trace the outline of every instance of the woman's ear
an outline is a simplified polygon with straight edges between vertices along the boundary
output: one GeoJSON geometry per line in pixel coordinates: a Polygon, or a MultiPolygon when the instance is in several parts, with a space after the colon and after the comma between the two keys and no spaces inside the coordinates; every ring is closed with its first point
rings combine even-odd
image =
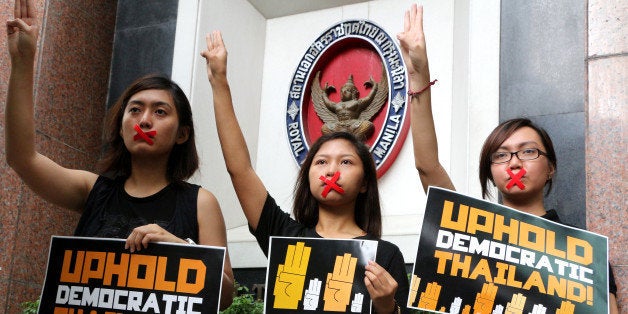
{"type": "Polygon", "coordinates": [[[184,126],[179,128],[176,141],[176,144],[182,144],[186,142],[189,138],[189,134],[190,128],[189,126],[184,126]]]}
{"type": "Polygon", "coordinates": [[[548,161],[549,165],[548,163],[549,168],[548,177],[547,181],[548,181],[552,180],[553,176],[555,173],[555,167],[548,161]]]}
{"type": "Polygon", "coordinates": [[[549,173],[548,171],[547,179],[546,181],[548,182],[552,180],[553,178],[554,171],[550,171],[549,173]]]}

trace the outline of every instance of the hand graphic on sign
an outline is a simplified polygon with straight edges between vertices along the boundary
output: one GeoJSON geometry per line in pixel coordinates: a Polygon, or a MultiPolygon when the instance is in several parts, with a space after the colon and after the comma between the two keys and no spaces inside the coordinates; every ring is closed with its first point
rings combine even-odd
{"type": "Polygon", "coordinates": [[[527,297],[526,297],[520,293],[516,293],[518,294],[513,294],[513,296],[511,300],[511,302],[508,302],[506,307],[505,314],[522,314],[523,310],[527,297]]]}
{"type": "Polygon", "coordinates": [[[485,283],[482,288],[481,293],[478,293],[475,302],[473,309],[475,314],[488,314],[492,312],[494,301],[497,293],[498,287],[491,283],[485,283]]]}
{"type": "Polygon", "coordinates": [[[540,304],[535,304],[533,308],[533,311],[529,314],[545,314],[546,312],[546,307],[540,304]]]}
{"type": "Polygon", "coordinates": [[[328,273],[326,283],[324,294],[324,311],[332,311],[345,312],[346,308],[350,301],[351,289],[352,289],[354,276],[358,258],[352,257],[350,253],[346,253],[344,256],[337,256],[334,267],[333,273],[328,273]]]}
{"type": "Polygon", "coordinates": [[[362,312],[362,307],[364,295],[360,293],[356,293],[352,302],[351,303],[351,312],[360,313],[362,312]]]}
{"type": "Polygon", "coordinates": [[[556,314],[573,314],[575,309],[575,305],[572,303],[568,301],[563,301],[561,302],[561,306],[556,312],[556,314]]]}
{"type": "Polygon", "coordinates": [[[493,310],[492,314],[503,314],[504,309],[503,305],[499,304],[497,305],[496,305],[494,310],[493,310]]]}
{"type": "Polygon", "coordinates": [[[431,282],[433,283],[428,283],[426,287],[426,291],[421,293],[419,301],[419,307],[427,309],[435,310],[437,305],[438,299],[440,295],[441,287],[437,282],[431,282]]]}
{"type": "Polygon", "coordinates": [[[322,282],[316,278],[309,281],[309,288],[305,291],[303,304],[304,310],[317,310],[318,304],[320,293],[321,286],[322,282]]]}
{"type": "Polygon", "coordinates": [[[459,314],[462,303],[462,299],[460,297],[456,297],[452,303],[450,307],[449,313],[452,314],[459,314]]]}
{"type": "Polygon", "coordinates": [[[410,293],[407,306],[411,306],[415,302],[418,291],[418,288],[421,280],[417,275],[413,274],[412,277],[410,287],[410,293]]]}
{"type": "Polygon", "coordinates": [[[311,251],[311,247],[305,246],[304,242],[297,242],[296,246],[294,245],[288,245],[287,252],[284,264],[279,264],[273,293],[274,297],[274,308],[289,309],[297,309],[299,301],[301,300],[304,286],[305,276],[311,251]]]}
{"type": "Polygon", "coordinates": [[[471,314],[471,306],[469,305],[465,305],[465,307],[463,309],[462,314],[471,314]]]}

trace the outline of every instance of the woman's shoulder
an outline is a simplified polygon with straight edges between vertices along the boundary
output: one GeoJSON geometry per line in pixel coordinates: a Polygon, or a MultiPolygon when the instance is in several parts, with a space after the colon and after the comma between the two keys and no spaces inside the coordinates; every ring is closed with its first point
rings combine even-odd
{"type": "Polygon", "coordinates": [[[219,203],[217,198],[216,197],[212,192],[197,185],[191,184],[189,188],[198,191],[197,194],[197,201],[198,205],[202,207],[217,208],[219,207],[219,203]]]}

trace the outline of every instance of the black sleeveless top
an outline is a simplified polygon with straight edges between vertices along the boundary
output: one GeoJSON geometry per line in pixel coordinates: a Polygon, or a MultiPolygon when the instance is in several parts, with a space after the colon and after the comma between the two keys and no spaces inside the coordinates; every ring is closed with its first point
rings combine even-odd
{"type": "Polygon", "coordinates": [[[129,195],[124,189],[125,178],[119,177],[115,179],[99,176],[88,197],[85,207],[74,234],[76,236],[119,238],[127,238],[134,228],[148,224],[155,223],[174,235],[183,239],[189,238],[198,243],[197,200],[200,186],[184,182],[177,184],[170,184],[160,191],[150,196],[142,198],[137,198],[129,195]]]}

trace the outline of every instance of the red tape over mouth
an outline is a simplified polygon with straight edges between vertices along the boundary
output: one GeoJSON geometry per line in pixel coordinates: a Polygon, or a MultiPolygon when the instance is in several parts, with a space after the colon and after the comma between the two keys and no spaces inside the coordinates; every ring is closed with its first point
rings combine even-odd
{"type": "Polygon", "coordinates": [[[525,185],[519,180],[526,174],[526,170],[524,168],[520,168],[522,169],[516,174],[514,174],[509,168],[505,171],[510,175],[511,179],[507,185],[506,186],[507,189],[511,189],[514,185],[517,185],[521,190],[525,189],[525,185]]]}
{"type": "Polygon", "coordinates": [[[339,179],[340,173],[338,170],[333,176],[331,179],[327,179],[325,176],[321,176],[318,178],[326,184],[326,185],[322,193],[321,192],[322,197],[326,198],[328,194],[332,189],[341,194],[344,194],[344,190],[340,186],[336,184],[337,180],[339,179]]]}
{"type": "Polygon", "coordinates": [[[134,136],[134,140],[136,141],[141,139],[147,142],[149,145],[153,145],[154,143],[151,137],[153,137],[157,134],[155,130],[146,132],[143,131],[140,126],[136,124],[134,128],[137,132],[138,133],[134,136]]]}

